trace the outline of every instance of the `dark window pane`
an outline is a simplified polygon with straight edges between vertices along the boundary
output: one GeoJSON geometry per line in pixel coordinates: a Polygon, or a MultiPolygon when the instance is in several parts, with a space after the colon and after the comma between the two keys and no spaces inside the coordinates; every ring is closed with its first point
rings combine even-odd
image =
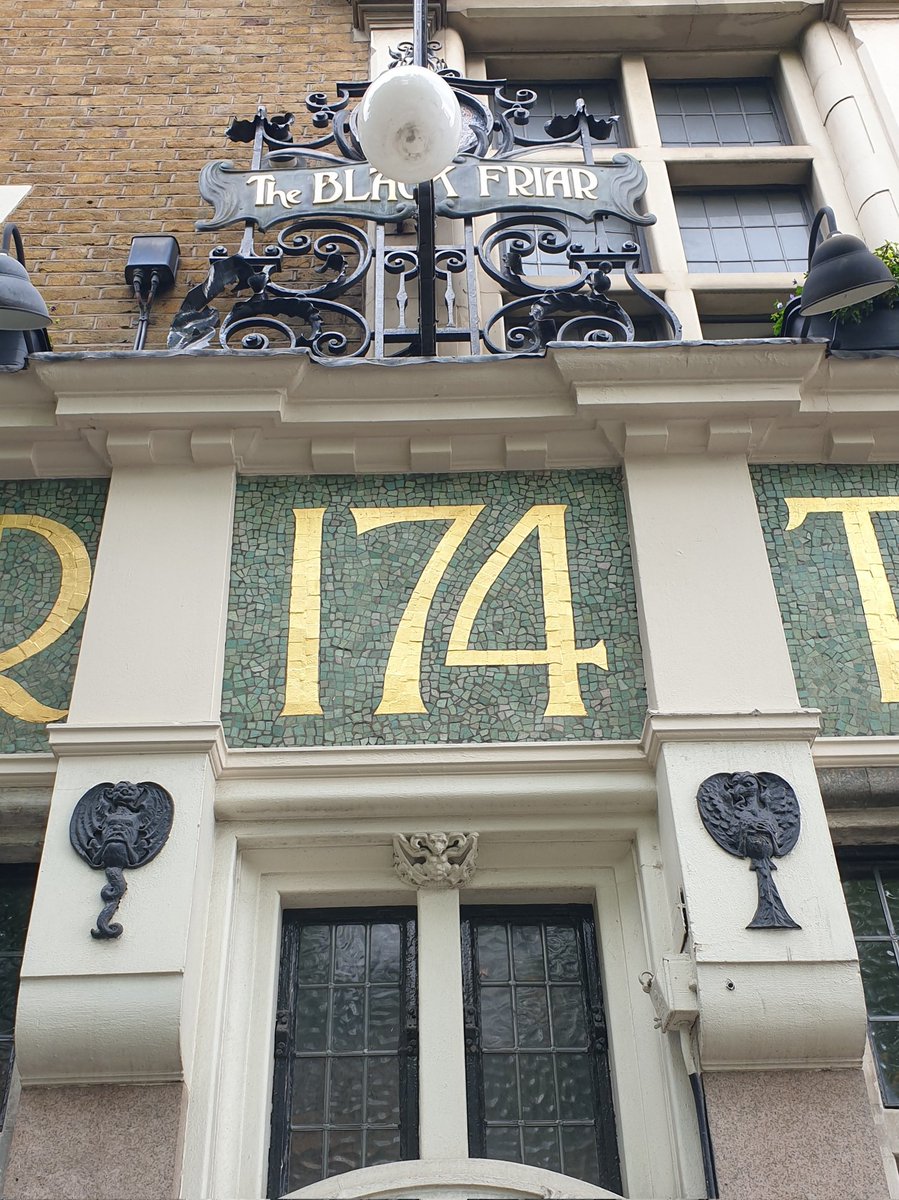
{"type": "MultiPolygon", "coordinates": [[[[544,124],[554,116],[566,116],[575,114],[577,99],[582,98],[590,115],[601,118],[619,114],[615,89],[612,81],[588,79],[584,80],[542,81],[509,81],[504,90],[506,95],[513,95],[519,89],[534,90],[537,94],[537,100],[530,107],[531,118],[523,131],[527,138],[537,140],[544,137],[544,124]]],[[[616,146],[623,143],[620,128],[614,128],[605,144],[616,146]]]]}
{"type": "Polygon", "coordinates": [[[718,82],[710,81],[690,81],[677,84],[654,85],[653,91],[662,145],[759,145],[786,144],[787,140],[772,89],[765,82],[749,81],[718,82]]]}
{"type": "Polygon", "coordinates": [[[512,950],[514,974],[517,980],[543,980],[544,974],[543,947],[540,928],[533,926],[523,926],[515,925],[512,929],[512,950]]]}
{"type": "Polygon", "coordinates": [[[515,992],[518,1030],[518,1046],[529,1047],[550,1046],[551,1042],[547,996],[545,987],[517,987],[515,992]]]}
{"type": "Polygon", "coordinates": [[[808,235],[808,221],[803,195],[797,191],[745,189],[730,191],[708,191],[677,194],[675,200],[685,254],[691,271],[733,272],[788,271],[804,265],[808,235]]]}
{"type": "Polygon", "coordinates": [[[561,1171],[561,1158],[559,1150],[558,1129],[554,1126],[544,1126],[530,1127],[526,1126],[523,1131],[524,1153],[524,1161],[529,1165],[555,1171],[561,1171]]]}
{"type": "Polygon", "coordinates": [[[295,1064],[291,1113],[291,1124],[296,1125],[320,1124],[324,1108],[324,1091],[326,1060],[322,1058],[302,1058],[295,1064]]]}
{"type": "Polygon", "coordinates": [[[892,941],[884,941],[859,942],[858,948],[862,977],[868,1011],[870,1016],[899,1015],[899,971],[892,941]]]}
{"type": "Polygon", "coordinates": [[[873,1021],[871,1025],[871,1042],[881,1082],[884,1104],[890,1107],[899,1107],[899,1023],[873,1021]]]}
{"type": "Polygon", "coordinates": [[[617,1192],[621,1189],[607,1052],[603,1030],[592,911],[584,905],[565,908],[463,910],[463,956],[476,947],[478,959],[462,961],[467,1013],[477,1025],[466,1042],[469,1091],[470,1151],[473,1157],[499,1158],[571,1173],[617,1192]],[[504,977],[511,965],[511,984],[492,982],[491,970],[504,977]],[[588,1012],[599,1014],[596,1022],[586,1020],[588,1012]]]}
{"type": "Polygon", "coordinates": [[[331,1125],[362,1124],[363,1117],[365,1060],[361,1057],[336,1057],[330,1061],[329,1117],[331,1125]]]}
{"type": "Polygon", "coordinates": [[[881,870],[879,873],[881,886],[887,903],[887,907],[893,924],[893,933],[899,933],[899,878],[894,870],[881,870]]]}
{"type": "Polygon", "coordinates": [[[3,864],[0,870],[0,1130],[3,1126],[13,1057],[13,1036],[20,970],[37,871],[36,864],[3,864]]]}
{"type": "Polygon", "coordinates": [[[371,1164],[417,1157],[417,1073],[413,1055],[414,1037],[407,1046],[405,1021],[416,1019],[414,914],[409,910],[341,911],[332,914],[285,913],[278,1025],[288,1030],[287,1047],[278,1046],[273,1093],[272,1136],[269,1167],[269,1196],[278,1196],[326,1177],[371,1164]]]}

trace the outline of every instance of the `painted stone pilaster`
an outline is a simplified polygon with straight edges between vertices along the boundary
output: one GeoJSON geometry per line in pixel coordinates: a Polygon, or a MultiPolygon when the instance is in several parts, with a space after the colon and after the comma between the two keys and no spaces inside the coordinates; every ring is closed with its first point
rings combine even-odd
{"type": "MultiPolygon", "coordinates": [[[[679,902],[682,891],[696,973],[699,1018],[696,1032],[702,1070],[740,1072],[749,1084],[766,1067],[860,1069],[865,1040],[865,1011],[854,946],[810,751],[817,729],[817,714],[800,708],[748,468],[742,457],[673,457],[629,459],[626,476],[650,710],[644,742],[656,768],[660,827],[671,918],[671,944],[654,948],[657,955],[678,951],[683,934],[679,902]],[[747,928],[758,900],[756,879],[738,853],[729,852],[705,829],[696,797],[704,780],[742,772],[782,779],[796,792],[802,832],[792,850],[777,862],[779,892],[796,928],[747,928]]],[[[845,1148],[847,1170],[869,1168],[871,1139],[861,1138],[845,1148]]],[[[760,1167],[752,1196],[778,1190],[760,1167]]],[[[729,1195],[731,1183],[727,1159],[722,1163],[721,1195],[729,1195]]],[[[711,1090],[708,1101],[713,1131],[719,1092],[711,1090]]]]}
{"type": "MultiPolygon", "coordinates": [[[[230,558],[234,481],[232,468],[121,468],[112,476],[68,721],[51,729],[50,740],[59,762],[22,972],[16,1031],[17,1061],[25,1092],[51,1087],[58,1103],[82,1086],[190,1080],[212,846],[214,781],[222,746],[218,719],[230,558]],[[174,818],[167,842],[130,882],[117,915],[125,931],[117,938],[91,938],[98,911],[98,874],[71,848],[69,826],[77,801],[95,785],[121,780],[153,781],[173,797],[174,818]]],[[[36,1131],[23,1121],[13,1139],[9,1170],[16,1170],[17,1153],[37,1154],[36,1131]]],[[[127,1126],[132,1102],[139,1110],[141,1088],[125,1087],[118,1093],[124,1104],[114,1121],[127,1126]]],[[[94,1121],[91,1104],[65,1117],[76,1141],[78,1121],[94,1121]]],[[[181,1088],[161,1092],[180,1112],[181,1088]]],[[[181,1121],[174,1111],[160,1124],[176,1133],[181,1121]]],[[[52,1154],[53,1129],[45,1125],[46,1153],[52,1154]]]]}

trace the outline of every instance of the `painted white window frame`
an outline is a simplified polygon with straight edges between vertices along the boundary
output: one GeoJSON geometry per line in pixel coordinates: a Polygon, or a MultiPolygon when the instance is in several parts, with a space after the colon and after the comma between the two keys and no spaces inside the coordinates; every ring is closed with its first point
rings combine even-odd
{"type": "MultiPolygon", "coordinates": [[[[654,1028],[652,1007],[638,980],[651,961],[647,912],[655,926],[664,912],[655,821],[647,815],[631,821],[596,818],[578,821],[534,817],[481,833],[480,865],[470,886],[459,893],[429,894],[419,908],[419,955],[427,958],[428,972],[419,985],[421,1158],[467,1157],[458,904],[593,903],[596,916],[625,1193],[648,1197],[699,1194],[701,1175],[689,1089],[678,1047],[654,1028]]],[[[185,1148],[182,1195],[227,1195],[244,1200],[265,1196],[269,1147],[274,1035],[282,908],[408,905],[415,895],[392,870],[392,837],[422,826],[420,820],[369,821],[338,827],[331,821],[220,823],[217,828],[213,884],[185,1148]]]]}

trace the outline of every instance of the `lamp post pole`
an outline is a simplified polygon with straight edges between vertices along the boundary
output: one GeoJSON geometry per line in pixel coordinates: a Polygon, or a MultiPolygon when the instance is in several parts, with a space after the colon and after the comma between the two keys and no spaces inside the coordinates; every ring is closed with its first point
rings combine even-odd
{"type": "MultiPolygon", "coordinates": [[[[437,351],[436,318],[436,218],[433,180],[426,180],[416,184],[417,216],[417,245],[419,288],[419,354],[424,357],[434,357],[437,351]]],[[[414,65],[428,69],[428,33],[427,0],[413,0],[414,6],[413,41],[413,53],[414,65]]]]}

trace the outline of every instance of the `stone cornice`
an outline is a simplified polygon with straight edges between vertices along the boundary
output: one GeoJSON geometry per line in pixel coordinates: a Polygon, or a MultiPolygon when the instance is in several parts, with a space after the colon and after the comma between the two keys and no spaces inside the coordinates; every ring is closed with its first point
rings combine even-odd
{"type": "Polygon", "coordinates": [[[820,711],[808,709],[777,712],[715,713],[669,713],[649,712],[646,718],[641,744],[650,765],[655,766],[663,745],[672,742],[684,743],[801,741],[812,743],[820,730],[820,711]]]}
{"type": "MultiPolygon", "coordinates": [[[[385,29],[408,28],[412,22],[411,5],[405,0],[352,0],[353,24],[355,29],[366,34],[374,30],[385,29]]],[[[429,19],[431,32],[436,32],[444,27],[446,16],[446,0],[428,0],[429,19]]]]}
{"type": "Polygon", "coordinates": [[[152,754],[207,754],[218,777],[222,772],[227,751],[221,724],[217,722],[199,722],[180,725],[82,725],[71,723],[47,726],[51,749],[58,758],[73,756],[130,756],[152,754]]]}
{"type": "Polygon", "coordinates": [[[824,8],[824,19],[845,30],[849,29],[852,20],[895,20],[899,14],[899,3],[895,0],[826,0],[824,8]]]}
{"type": "Polygon", "coordinates": [[[320,364],[297,352],[80,353],[36,355],[27,370],[6,376],[0,406],[0,479],[104,475],[116,466],[233,465],[248,473],[354,473],[564,469],[611,466],[634,454],[745,454],[752,462],[899,462],[898,404],[894,359],[840,360],[826,356],[826,343],[771,339],[745,342],[691,343],[549,349],[544,357],[320,364]]]}

